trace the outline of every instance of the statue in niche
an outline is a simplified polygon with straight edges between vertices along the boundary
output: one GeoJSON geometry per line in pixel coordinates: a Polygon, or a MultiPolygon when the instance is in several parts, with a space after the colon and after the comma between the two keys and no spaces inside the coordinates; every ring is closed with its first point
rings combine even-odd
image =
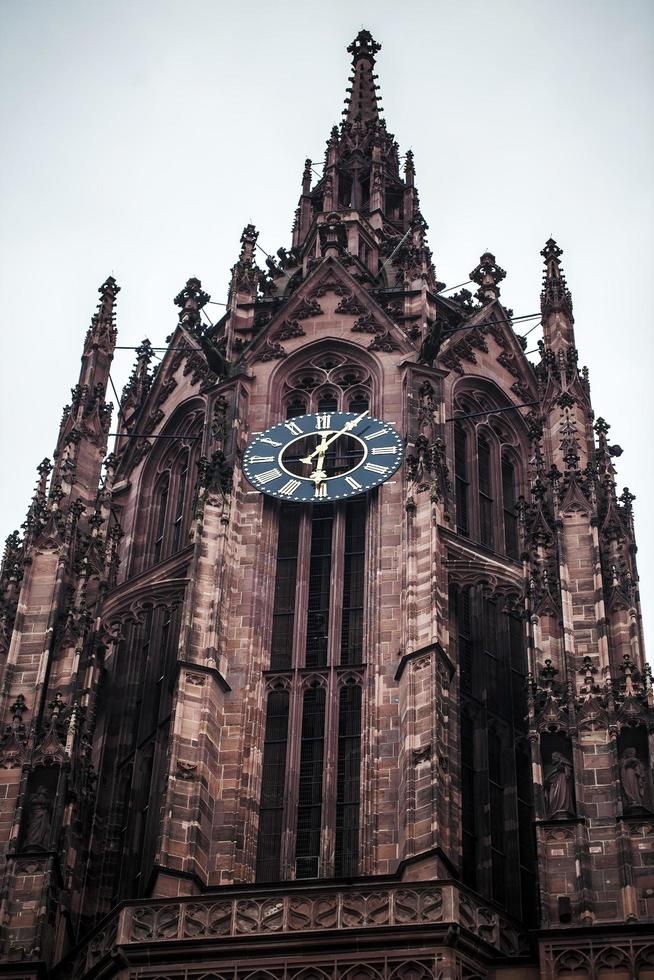
{"type": "Polygon", "coordinates": [[[647,769],[637,756],[635,747],[625,748],[620,764],[620,777],[627,810],[638,809],[644,809],[647,804],[647,769]]]}
{"type": "Polygon", "coordinates": [[[573,769],[571,761],[561,753],[554,751],[552,755],[552,763],[547,772],[544,786],[549,818],[559,818],[574,816],[573,797],[573,769]]]}
{"type": "Polygon", "coordinates": [[[24,850],[47,850],[50,838],[51,811],[48,793],[43,787],[39,787],[29,799],[27,821],[24,845],[24,850]]]}

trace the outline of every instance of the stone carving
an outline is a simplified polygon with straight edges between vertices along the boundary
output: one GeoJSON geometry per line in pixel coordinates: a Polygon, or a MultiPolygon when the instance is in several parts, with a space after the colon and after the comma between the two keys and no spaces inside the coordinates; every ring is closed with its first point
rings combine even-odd
{"type": "Polygon", "coordinates": [[[283,347],[279,342],[272,342],[268,339],[265,345],[260,349],[254,360],[266,362],[276,359],[280,359],[286,357],[287,353],[283,347]]]}
{"type": "Polygon", "coordinates": [[[547,804],[548,816],[552,818],[562,818],[574,816],[573,795],[573,769],[571,761],[559,752],[552,752],[552,763],[547,772],[544,785],[547,804]]]}
{"type": "Polygon", "coordinates": [[[631,810],[641,810],[647,807],[648,802],[647,783],[647,769],[637,756],[635,747],[625,748],[620,764],[620,774],[622,789],[626,803],[625,808],[627,812],[631,810]]]}
{"type": "Polygon", "coordinates": [[[28,803],[28,811],[23,850],[27,851],[34,850],[46,850],[49,846],[51,819],[51,807],[49,795],[44,787],[39,787],[31,796],[28,803]]]}
{"type": "Polygon", "coordinates": [[[390,353],[401,349],[400,344],[396,342],[389,331],[382,334],[377,334],[369,345],[367,349],[373,351],[378,351],[390,353]]]}
{"type": "Polygon", "coordinates": [[[279,328],[271,337],[271,340],[276,341],[282,341],[306,335],[305,332],[301,325],[295,320],[285,320],[279,328]]]}

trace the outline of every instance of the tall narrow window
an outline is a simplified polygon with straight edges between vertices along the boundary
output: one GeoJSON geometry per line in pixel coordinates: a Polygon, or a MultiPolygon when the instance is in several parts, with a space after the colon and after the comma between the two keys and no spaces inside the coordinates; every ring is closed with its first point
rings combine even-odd
{"type": "Polygon", "coordinates": [[[361,688],[352,682],[341,688],[339,699],[339,723],[337,765],[335,872],[337,876],[355,875],[357,869],[358,853],[360,794],[361,692],[361,688]]]}
{"type": "Polygon", "coordinates": [[[189,454],[187,450],[181,457],[177,465],[177,484],[171,546],[171,554],[173,554],[181,547],[184,527],[186,491],[187,487],[189,468],[189,454]]]}
{"type": "Polygon", "coordinates": [[[363,652],[364,577],[366,499],[355,499],[346,503],[343,587],[343,602],[341,636],[341,664],[357,664],[362,662],[363,652]]]}
{"type": "Polygon", "coordinates": [[[155,492],[155,505],[156,511],[155,522],[155,534],[153,550],[153,560],[155,563],[161,560],[163,556],[164,541],[166,526],[166,519],[169,491],[169,475],[165,473],[155,492]]]}
{"type": "Polygon", "coordinates": [[[489,547],[493,547],[493,504],[491,470],[491,457],[490,446],[484,437],[479,437],[477,449],[478,459],[479,507],[479,527],[481,543],[489,547]]]}
{"type": "Polygon", "coordinates": [[[510,459],[503,457],[502,462],[502,494],[505,547],[507,556],[518,559],[519,555],[517,528],[517,520],[515,512],[516,495],[515,484],[515,469],[510,459]]]}
{"type": "Polygon", "coordinates": [[[469,536],[469,485],[467,455],[467,438],[466,431],[460,423],[456,423],[454,427],[455,431],[455,472],[457,529],[460,534],[469,536]]]}
{"type": "Polygon", "coordinates": [[[333,505],[326,504],[314,506],[311,528],[311,553],[310,558],[306,656],[306,667],[322,667],[327,665],[327,657],[329,625],[331,569],[332,565],[332,536],[334,516],[333,505]]]}
{"type": "Polygon", "coordinates": [[[458,591],[452,588],[452,604],[457,616],[456,632],[461,679],[461,718],[460,722],[462,797],[462,874],[465,882],[504,906],[513,914],[523,914],[535,901],[535,852],[533,844],[533,808],[531,796],[531,766],[526,738],[526,663],[521,619],[505,614],[498,602],[485,598],[479,588],[458,591]]]}
{"type": "Polygon", "coordinates": [[[287,745],[289,705],[289,693],[285,690],[273,690],[268,697],[262,770],[262,781],[256,873],[258,881],[270,881],[279,879],[287,745]]]}
{"type": "Polygon", "coordinates": [[[504,805],[505,791],[503,769],[503,750],[501,738],[497,732],[491,729],[488,733],[488,762],[491,862],[491,889],[493,899],[502,905],[505,901],[506,897],[505,809],[504,805]]]}
{"type": "Polygon", "coordinates": [[[457,592],[458,646],[462,689],[468,692],[472,690],[473,660],[472,627],[470,593],[470,588],[463,588],[457,592]]]}
{"type": "Polygon", "coordinates": [[[299,788],[297,818],[296,843],[296,878],[317,877],[319,873],[322,809],[322,797],[325,708],[325,689],[317,685],[306,691],[304,698],[301,740],[299,788]]]}
{"type": "Polygon", "coordinates": [[[466,708],[462,706],[461,723],[461,761],[462,783],[462,876],[464,882],[474,888],[477,884],[477,846],[478,838],[477,823],[478,811],[476,799],[476,786],[475,763],[474,728],[473,720],[466,708]]]}
{"type": "Polygon", "coordinates": [[[270,669],[290,669],[292,665],[293,640],[300,517],[300,511],[296,504],[283,504],[280,509],[279,518],[279,533],[273,614],[271,654],[270,669]]]}

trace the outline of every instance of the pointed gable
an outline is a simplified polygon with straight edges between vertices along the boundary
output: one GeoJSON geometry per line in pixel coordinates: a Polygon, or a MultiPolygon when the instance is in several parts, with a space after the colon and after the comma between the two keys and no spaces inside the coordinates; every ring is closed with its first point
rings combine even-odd
{"type": "Polygon", "coordinates": [[[264,327],[252,343],[242,352],[243,363],[281,359],[308,343],[328,337],[354,343],[372,352],[396,353],[400,356],[415,353],[415,349],[403,331],[388,315],[371,295],[336,259],[326,257],[307,278],[292,297],[264,327]]]}

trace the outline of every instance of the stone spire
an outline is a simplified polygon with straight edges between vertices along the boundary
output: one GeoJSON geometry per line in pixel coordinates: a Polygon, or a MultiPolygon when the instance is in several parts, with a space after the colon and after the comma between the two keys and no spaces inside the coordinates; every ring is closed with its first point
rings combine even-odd
{"type": "Polygon", "coordinates": [[[111,275],[99,288],[100,301],[85,338],[78,384],[71,390],[71,404],[65,406],[57,445],[54,455],[55,464],[50,487],[67,499],[62,501],[62,509],[66,509],[67,504],[80,497],[86,504],[94,500],[99,480],[102,461],[105,455],[113,405],[105,400],[117,334],[115,323],[115,301],[120,288],[111,275]]]}
{"type": "Polygon", "coordinates": [[[379,87],[375,82],[378,76],[374,74],[375,55],[381,49],[381,45],[374,40],[370,32],[364,29],[360,31],[352,43],[348,46],[347,50],[352,56],[352,74],[349,79],[351,85],[347,89],[348,96],[345,100],[346,108],[343,112],[347,122],[359,121],[365,123],[378,120],[381,107],[377,94],[379,87]]]}
{"type": "Polygon", "coordinates": [[[560,258],[563,250],[559,247],[554,239],[550,237],[541,252],[545,262],[541,295],[541,306],[544,340],[545,346],[555,351],[575,347],[573,307],[571,294],[561,267],[560,258]]]}

